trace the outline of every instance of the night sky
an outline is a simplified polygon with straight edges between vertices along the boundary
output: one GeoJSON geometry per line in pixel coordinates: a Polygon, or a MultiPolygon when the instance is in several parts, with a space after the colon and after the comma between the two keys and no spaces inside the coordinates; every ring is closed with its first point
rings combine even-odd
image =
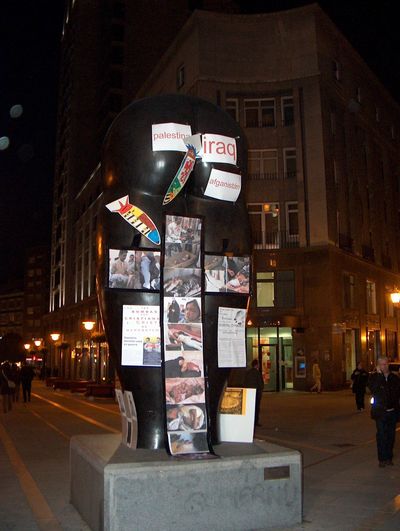
{"type": "MultiPolygon", "coordinates": [[[[0,175],[1,183],[0,206],[0,286],[23,275],[24,251],[29,246],[50,242],[51,206],[53,187],[56,118],[57,100],[59,48],[65,0],[3,0],[1,4],[0,23],[0,147],[2,137],[7,136],[10,140],[10,146],[0,152],[0,175]],[[18,118],[10,118],[10,108],[17,104],[23,105],[23,114],[18,118]]],[[[320,4],[397,100],[400,101],[400,61],[398,51],[398,22],[394,13],[395,1],[380,1],[371,7],[370,2],[333,2],[321,1],[320,4]]],[[[276,11],[310,3],[298,1],[252,1],[240,2],[243,12],[276,11]]]]}

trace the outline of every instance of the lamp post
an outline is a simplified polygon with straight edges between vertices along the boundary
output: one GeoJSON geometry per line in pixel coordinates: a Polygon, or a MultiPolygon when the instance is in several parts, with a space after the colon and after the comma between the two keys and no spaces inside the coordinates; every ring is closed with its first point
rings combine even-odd
{"type": "MultiPolygon", "coordinates": [[[[45,378],[46,374],[46,357],[44,352],[42,352],[42,366],[40,378],[43,379],[45,378]]],[[[40,346],[41,348],[42,343],[42,339],[38,338],[32,340],[36,348],[37,354],[39,351],[40,346]]]]}
{"type": "Polygon", "coordinates": [[[390,292],[390,297],[393,304],[399,304],[400,302],[400,291],[396,290],[391,293],[390,292]]]}
{"type": "Polygon", "coordinates": [[[92,336],[91,332],[92,332],[95,326],[96,322],[92,320],[86,320],[81,322],[84,328],[89,334],[89,379],[92,379],[92,336]]]}
{"type": "Polygon", "coordinates": [[[31,346],[31,344],[29,343],[25,343],[24,346],[25,351],[26,351],[25,359],[26,361],[26,357],[29,353],[31,346]]]}
{"type": "Polygon", "coordinates": [[[51,353],[50,358],[50,376],[53,376],[55,364],[56,357],[56,343],[60,338],[61,334],[57,332],[52,332],[54,333],[50,333],[50,337],[53,342],[54,348],[51,353]]]}

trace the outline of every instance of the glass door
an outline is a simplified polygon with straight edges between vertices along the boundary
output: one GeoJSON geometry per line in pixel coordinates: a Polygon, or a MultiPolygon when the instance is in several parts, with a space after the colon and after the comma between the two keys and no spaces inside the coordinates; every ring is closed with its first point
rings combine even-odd
{"type": "Polygon", "coordinates": [[[264,391],[276,391],[277,378],[276,369],[276,345],[261,344],[263,345],[259,345],[259,357],[261,360],[262,375],[264,382],[264,391]]]}

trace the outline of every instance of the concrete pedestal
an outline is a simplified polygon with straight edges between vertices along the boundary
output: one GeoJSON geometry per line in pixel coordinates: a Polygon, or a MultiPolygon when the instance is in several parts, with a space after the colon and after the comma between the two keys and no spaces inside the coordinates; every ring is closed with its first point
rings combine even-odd
{"type": "Polygon", "coordinates": [[[169,457],[165,451],[131,450],[120,444],[120,435],[95,435],[72,437],[70,462],[71,476],[71,502],[93,530],[119,531],[124,530],[146,531],[239,530],[261,530],[293,525],[301,523],[302,505],[301,457],[299,452],[261,441],[250,444],[238,443],[223,443],[214,448],[220,459],[202,460],[180,460],[169,457]]]}

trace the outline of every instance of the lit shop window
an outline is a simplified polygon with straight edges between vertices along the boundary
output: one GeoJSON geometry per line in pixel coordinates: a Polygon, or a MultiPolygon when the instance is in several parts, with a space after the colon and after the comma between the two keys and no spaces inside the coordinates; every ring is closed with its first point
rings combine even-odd
{"type": "Polygon", "coordinates": [[[245,121],[245,127],[275,127],[276,123],[275,108],[275,99],[244,99],[245,121]]]}

